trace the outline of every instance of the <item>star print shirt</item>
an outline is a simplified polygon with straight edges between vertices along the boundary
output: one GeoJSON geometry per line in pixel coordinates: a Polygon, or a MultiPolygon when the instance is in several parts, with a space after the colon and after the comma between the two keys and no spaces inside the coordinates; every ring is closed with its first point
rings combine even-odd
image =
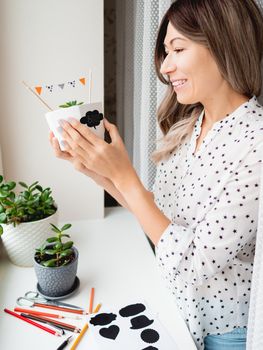
{"type": "Polygon", "coordinates": [[[259,105],[255,96],[223,119],[215,123],[204,139],[199,150],[194,154],[197,139],[200,133],[203,111],[197,120],[191,137],[181,145],[168,160],[159,164],[154,189],[155,202],[160,209],[172,222],[163,233],[156,247],[157,261],[168,287],[171,291],[192,335],[198,349],[204,349],[203,340],[206,335],[229,332],[236,327],[246,327],[247,321],[257,226],[259,199],[259,185],[263,148],[263,107],[259,105]]]}

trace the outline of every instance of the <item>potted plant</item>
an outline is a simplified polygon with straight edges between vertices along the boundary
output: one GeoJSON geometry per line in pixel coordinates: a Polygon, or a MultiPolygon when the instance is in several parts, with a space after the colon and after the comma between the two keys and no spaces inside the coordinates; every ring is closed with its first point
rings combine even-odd
{"type": "Polygon", "coordinates": [[[61,229],[51,223],[52,229],[55,233],[55,235],[47,238],[45,242],[38,248],[36,250],[34,258],[34,266],[38,282],[37,289],[43,295],[49,297],[61,297],[70,293],[74,288],[76,284],[76,277],[78,261],[78,252],[74,245],[73,241],[69,240],[63,243],[65,237],[70,238],[70,235],[63,233],[71,227],[71,224],[65,224],[61,229]]]}
{"type": "Polygon", "coordinates": [[[59,109],[54,110],[45,114],[46,119],[50,129],[58,140],[60,145],[61,150],[64,150],[63,139],[62,137],[60,124],[62,120],[70,120],[70,118],[76,119],[86,126],[99,137],[103,139],[104,137],[104,130],[105,132],[103,121],[102,106],[102,102],[94,103],[88,103],[78,102],[75,100],[64,103],[66,104],[59,105],[59,109]]]}
{"type": "Polygon", "coordinates": [[[57,207],[51,194],[52,192],[50,188],[43,188],[37,181],[30,185],[23,182],[18,182],[22,189],[19,193],[15,192],[17,184],[13,181],[5,182],[2,175],[0,175],[0,235],[4,246],[11,261],[15,264],[21,266],[33,266],[33,258],[36,246],[40,245],[49,235],[49,227],[50,223],[57,224],[57,207]]]}

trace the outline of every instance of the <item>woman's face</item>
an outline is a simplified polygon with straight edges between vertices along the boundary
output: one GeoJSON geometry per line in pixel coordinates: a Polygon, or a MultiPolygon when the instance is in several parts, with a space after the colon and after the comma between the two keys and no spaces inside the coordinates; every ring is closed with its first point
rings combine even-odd
{"type": "Polygon", "coordinates": [[[218,89],[226,82],[221,75],[215,61],[207,48],[185,37],[179,32],[169,23],[167,29],[166,38],[165,36],[164,44],[167,55],[160,69],[161,73],[168,76],[170,81],[177,96],[178,102],[184,104],[193,104],[199,102],[204,104],[207,99],[215,98],[218,89]]]}

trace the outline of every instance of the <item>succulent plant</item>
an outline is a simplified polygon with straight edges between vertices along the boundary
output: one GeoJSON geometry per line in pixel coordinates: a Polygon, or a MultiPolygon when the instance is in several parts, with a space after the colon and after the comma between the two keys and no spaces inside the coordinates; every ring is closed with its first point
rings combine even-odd
{"type": "Polygon", "coordinates": [[[70,101],[65,103],[66,104],[59,105],[59,108],[66,108],[78,105],[81,105],[85,102],[77,102],[75,99],[74,101],[70,101]]]}
{"type": "Polygon", "coordinates": [[[70,235],[63,233],[67,230],[73,225],[69,224],[65,224],[61,229],[52,224],[51,223],[52,229],[56,234],[56,235],[48,238],[42,245],[41,247],[36,249],[35,260],[40,264],[46,267],[55,267],[64,266],[70,263],[74,258],[74,252],[72,248],[73,244],[73,241],[68,241],[63,243],[61,238],[66,237],[70,238],[70,235]]]}
{"type": "Polygon", "coordinates": [[[55,202],[51,194],[52,192],[50,188],[42,188],[37,181],[28,186],[25,182],[19,182],[19,185],[25,189],[17,194],[14,191],[16,187],[16,182],[13,181],[5,182],[2,175],[0,175],[0,235],[3,233],[3,228],[1,224],[12,224],[15,226],[21,223],[35,221],[43,219],[55,213],[57,209],[55,202]]]}

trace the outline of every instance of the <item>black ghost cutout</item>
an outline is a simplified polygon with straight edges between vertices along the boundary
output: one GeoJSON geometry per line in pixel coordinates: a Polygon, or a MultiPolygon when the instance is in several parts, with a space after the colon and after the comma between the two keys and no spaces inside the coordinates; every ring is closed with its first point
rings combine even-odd
{"type": "Polygon", "coordinates": [[[153,323],[155,321],[153,320],[149,320],[146,315],[142,315],[135,317],[131,319],[132,328],[131,326],[130,329],[139,329],[147,327],[153,323]]]}
{"type": "Polygon", "coordinates": [[[158,348],[151,346],[149,346],[143,349],[141,350],[158,350],[158,348]]]}
{"type": "Polygon", "coordinates": [[[120,308],[119,314],[123,317],[127,317],[136,315],[142,312],[146,309],[145,305],[141,303],[135,303],[137,304],[132,304],[125,307],[121,309],[120,308]]]}
{"type": "Polygon", "coordinates": [[[100,114],[98,110],[92,110],[94,111],[90,111],[86,112],[85,116],[80,119],[80,123],[83,124],[87,124],[88,127],[94,127],[96,130],[96,126],[98,126],[103,118],[103,114],[101,112],[100,114]]]}
{"type": "Polygon", "coordinates": [[[146,342],[147,343],[154,343],[158,341],[160,337],[158,332],[152,329],[147,329],[142,331],[141,336],[142,340],[146,342]]]}
{"type": "Polygon", "coordinates": [[[100,335],[103,337],[110,339],[115,340],[118,335],[118,334],[120,330],[118,326],[114,325],[111,326],[107,328],[101,328],[99,331],[100,335]]]}
{"type": "Polygon", "coordinates": [[[95,326],[99,325],[102,326],[109,324],[116,319],[117,315],[112,313],[101,313],[95,316],[90,319],[90,323],[95,326]]]}

